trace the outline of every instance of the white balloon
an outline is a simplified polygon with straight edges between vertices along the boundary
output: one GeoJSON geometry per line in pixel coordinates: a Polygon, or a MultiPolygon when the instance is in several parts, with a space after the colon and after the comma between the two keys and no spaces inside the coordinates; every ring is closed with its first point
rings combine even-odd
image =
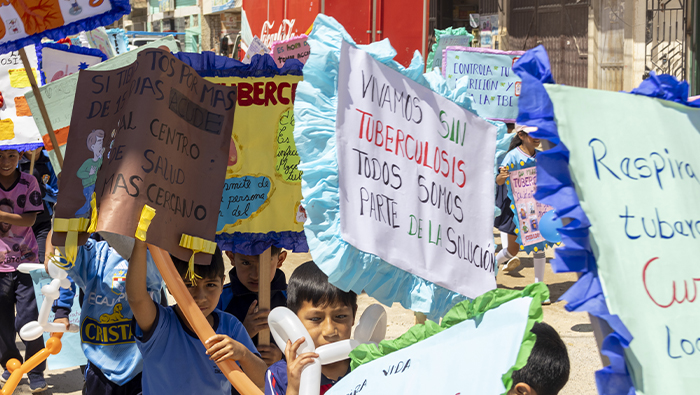
{"type": "Polygon", "coordinates": [[[324,345],[316,348],[310,335],[297,316],[292,311],[285,307],[278,307],[272,310],[268,317],[268,322],[272,336],[279,347],[284,352],[288,340],[295,341],[300,338],[304,337],[306,341],[299,347],[297,355],[309,352],[316,352],[319,356],[314,362],[304,367],[301,373],[299,395],[318,395],[320,392],[321,366],[348,359],[351,351],[362,343],[377,343],[384,339],[386,332],[387,317],[384,309],[381,305],[375,304],[368,307],[361,317],[355,332],[354,339],[348,339],[324,345]]]}

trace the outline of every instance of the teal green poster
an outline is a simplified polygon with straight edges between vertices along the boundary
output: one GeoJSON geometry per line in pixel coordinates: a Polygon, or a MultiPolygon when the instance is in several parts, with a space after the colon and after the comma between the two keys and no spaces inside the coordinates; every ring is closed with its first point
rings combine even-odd
{"type": "Polygon", "coordinates": [[[610,312],[619,316],[634,338],[625,352],[626,363],[638,394],[697,394],[700,387],[700,261],[696,256],[700,246],[700,181],[700,111],[672,102],[641,96],[553,85],[544,85],[554,105],[555,118],[561,140],[570,151],[570,170],[580,202],[591,223],[590,234],[605,298],[610,312]]]}

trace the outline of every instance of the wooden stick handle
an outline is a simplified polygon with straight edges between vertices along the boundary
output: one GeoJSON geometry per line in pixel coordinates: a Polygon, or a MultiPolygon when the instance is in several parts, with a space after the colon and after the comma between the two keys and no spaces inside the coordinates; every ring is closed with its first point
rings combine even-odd
{"type": "Polygon", "coordinates": [[[47,112],[41,93],[39,89],[30,64],[25,51],[24,48],[20,48],[19,53],[30,82],[36,100],[46,128],[53,146],[56,157],[61,168],[63,168],[63,157],[56,137],[47,112]]]}
{"type": "MultiPolygon", "coordinates": [[[[214,331],[195,303],[192,297],[183,282],[175,267],[169,254],[164,250],[154,245],[148,244],[152,257],[166,284],[170,293],[172,294],[181,310],[203,344],[206,340],[215,335],[214,331]]],[[[239,367],[234,360],[229,359],[225,361],[217,364],[227,378],[240,394],[245,395],[262,395],[262,392],[239,367]]]]}
{"type": "MultiPolygon", "coordinates": [[[[270,310],[271,302],[270,303],[271,295],[271,282],[270,284],[271,270],[270,264],[271,258],[271,248],[269,248],[259,255],[259,256],[258,303],[258,308],[261,310],[270,310]]],[[[258,345],[264,345],[266,346],[270,344],[270,333],[269,329],[263,329],[258,334],[258,345]]]]}

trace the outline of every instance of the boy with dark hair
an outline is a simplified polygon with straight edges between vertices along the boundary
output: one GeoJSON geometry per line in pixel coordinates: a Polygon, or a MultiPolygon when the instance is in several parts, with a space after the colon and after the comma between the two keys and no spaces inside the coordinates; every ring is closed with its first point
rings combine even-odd
{"type": "Polygon", "coordinates": [[[536,341],[526,365],[522,368],[512,373],[513,385],[507,395],[557,395],[568,381],[570,369],[570,363],[566,347],[556,330],[546,323],[536,323],[531,330],[537,337],[536,341]]]}
{"type": "MultiPolygon", "coordinates": [[[[334,342],[350,339],[357,309],[357,296],[353,291],[345,292],[330,284],[327,275],[320,270],[312,260],[298,267],[291,276],[288,287],[288,308],[296,314],[313,340],[316,348],[334,342]]],[[[297,356],[297,351],[304,342],[304,337],[293,342],[288,340],[285,350],[285,359],[274,364],[267,369],[265,384],[265,395],[298,395],[302,369],[319,356],[315,353],[304,353],[297,356]]],[[[322,373],[320,394],[322,395],[350,371],[350,360],[346,359],[335,363],[322,366],[322,373]]]]}
{"type": "MultiPolygon", "coordinates": [[[[225,285],[217,308],[233,315],[242,323],[268,367],[282,358],[282,353],[272,340],[269,346],[258,345],[258,335],[260,331],[268,328],[267,318],[271,310],[260,310],[258,306],[259,276],[259,256],[251,256],[225,251],[233,266],[229,273],[230,283],[225,285]]],[[[280,269],[287,256],[287,252],[278,247],[272,246],[271,250],[270,271],[271,275],[270,284],[271,295],[270,300],[271,309],[281,306],[286,306],[287,299],[286,294],[287,285],[285,274],[280,269]]]]}
{"type": "Polygon", "coordinates": [[[153,302],[146,291],[146,243],[136,240],[127,275],[127,297],[134,313],[132,328],[144,361],[142,383],[143,395],[160,394],[230,394],[232,386],[215,363],[230,359],[236,360],[244,371],[257,386],[262,387],[266,365],[259,356],[243,325],[233,316],[216,309],[223,288],[224,266],[221,251],[217,248],[210,265],[195,265],[196,282],[187,278],[188,262],[172,257],[174,264],[198,307],[217,334],[206,340],[207,349],[200,341],[178,306],[164,307],[153,302]]]}

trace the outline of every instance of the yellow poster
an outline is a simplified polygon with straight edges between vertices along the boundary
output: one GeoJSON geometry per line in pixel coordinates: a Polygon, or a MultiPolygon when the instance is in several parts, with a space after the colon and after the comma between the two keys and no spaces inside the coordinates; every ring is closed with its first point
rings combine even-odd
{"type": "Polygon", "coordinates": [[[238,100],[232,134],[229,160],[217,227],[217,234],[251,233],[264,234],[272,232],[302,232],[307,213],[301,205],[301,172],[297,168],[299,158],[293,138],[294,121],[293,102],[297,83],[302,80],[302,76],[275,76],[270,78],[206,77],[209,81],[229,86],[236,85],[238,89],[238,100]]]}

